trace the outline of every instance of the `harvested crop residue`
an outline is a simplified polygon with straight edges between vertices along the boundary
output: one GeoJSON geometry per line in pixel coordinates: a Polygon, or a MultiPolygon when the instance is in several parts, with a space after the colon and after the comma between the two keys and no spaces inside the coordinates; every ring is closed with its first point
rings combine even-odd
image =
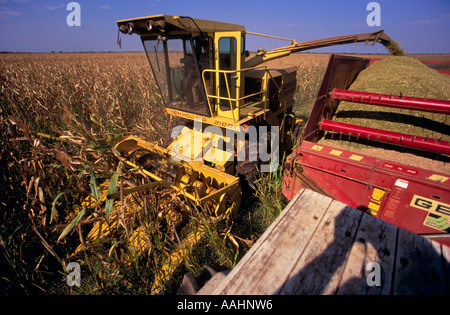
{"type": "MultiPolygon", "coordinates": [[[[413,58],[392,56],[376,62],[360,73],[354,83],[350,86],[349,90],[425,98],[450,99],[450,76],[442,74],[428,67],[418,60],[413,58]]],[[[356,125],[425,137],[450,141],[450,121],[445,114],[432,113],[420,111],[346,102],[341,102],[336,110],[333,120],[356,125]]],[[[382,158],[388,159],[387,152],[392,150],[392,160],[398,160],[400,156],[392,145],[387,151],[385,144],[376,148],[368,141],[364,144],[351,141],[346,141],[347,137],[344,137],[340,140],[331,140],[328,134],[327,140],[322,140],[323,144],[334,146],[345,146],[349,150],[357,151],[364,154],[364,150],[369,155],[377,155],[382,158]]],[[[431,159],[426,159],[416,166],[448,172],[447,163],[440,162],[434,167],[430,163],[431,159]]],[[[400,162],[407,164],[417,164],[417,160],[407,159],[400,162]]],[[[449,161],[448,157],[444,157],[445,161],[449,161]]],[[[403,152],[407,152],[403,149],[398,148],[403,152]]]]}
{"type": "MultiPolygon", "coordinates": [[[[371,66],[360,73],[358,77],[348,90],[427,98],[450,99],[450,76],[439,73],[423,64],[417,59],[406,57],[390,57],[376,62],[371,66]]],[[[440,114],[396,108],[392,108],[346,102],[341,102],[336,111],[334,120],[357,125],[426,137],[450,141],[450,121],[444,114],[440,114]]]]}

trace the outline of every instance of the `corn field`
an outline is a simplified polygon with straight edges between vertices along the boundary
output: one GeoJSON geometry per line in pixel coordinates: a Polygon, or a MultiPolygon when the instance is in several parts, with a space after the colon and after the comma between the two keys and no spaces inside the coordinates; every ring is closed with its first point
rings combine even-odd
{"type": "MultiPolygon", "coordinates": [[[[143,184],[143,178],[137,174],[126,170],[113,153],[113,140],[126,135],[134,134],[148,141],[166,141],[167,130],[173,122],[162,110],[162,103],[144,53],[56,53],[52,54],[0,54],[0,61],[0,215],[0,292],[9,294],[149,294],[156,275],[170,251],[179,246],[178,235],[168,227],[161,226],[153,210],[159,202],[150,196],[137,194],[123,200],[120,214],[111,217],[111,205],[100,205],[101,196],[109,187],[101,184],[106,181],[122,185],[143,184]],[[81,286],[69,287],[66,282],[67,264],[74,261],[79,263],[83,274],[81,286]],[[127,248],[131,240],[129,235],[132,230],[142,231],[149,243],[143,255],[136,255],[136,248],[127,248]],[[101,242],[89,242],[88,230],[95,224],[103,224],[108,230],[101,242]],[[86,250],[76,252],[82,243],[86,250]],[[82,207],[83,203],[92,203],[92,207],[82,207]],[[140,211],[125,211],[135,208],[137,203],[140,211]],[[84,199],[90,195],[94,196],[94,201],[84,199]]],[[[187,257],[184,262],[184,272],[198,273],[204,265],[211,263],[231,269],[271,221],[257,213],[250,197],[243,203],[249,210],[240,215],[233,224],[206,222],[208,239],[197,249],[187,249],[187,257]]],[[[328,60],[328,55],[294,56],[290,61],[299,68],[296,98],[298,104],[312,104],[328,60]]],[[[280,191],[282,176],[281,170],[268,179],[261,179],[254,184],[256,204],[274,217],[283,209],[280,191]]],[[[195,230],[208,219],[200,213],[194,213],[191,228],[195,230]]],[[[173,287],[180,284],[181,274],[173,287]]],[[[309,110],[298,107],[306,115],[309,110]]]]}
{"type": "MultiPolygon", "coordinates": [[[[59,287],[52,287],[52,283],[65,283],[60,280],[66,260],[74,249],[73,240],[60,237],[68,222],[66,218],[72,210],[90,192],[89,187],[105,178],[110,178],[119,166],[111,153],[111,144],[114,138],[129,134],[138,134],[148,140],[164,139],[168,123],[161,109],[161,103],[153,80],[144,54],[136,53],[112,54],[94,54],[5,54],[0,57],[1,150],[2,186],[2,208],[1,231],[2,259],[2,270],[8,270],[9,277],[2,277],[2,288],[10,292],[38,293],[59,292],[59,287]]],[[[96,219],[90,216],[78,223],[96,219]]],[[[96,279],[96,290],[100,285],[101,279],[96,279]]],[[[100,258],[96,262],[110,263],[100,258]]]]}
{"type": "Polygon", "coordinates": [[[269,67],[277,67],[277,65],[286,66],[293,66],[297,67],[297,89],[294,97],[295,103],[293,108],[296,115],[306,121],[312,108],[325,72],[329,58],[329,54],[293,54],[286,58],[283,58],[268,62],[269,67]]]}

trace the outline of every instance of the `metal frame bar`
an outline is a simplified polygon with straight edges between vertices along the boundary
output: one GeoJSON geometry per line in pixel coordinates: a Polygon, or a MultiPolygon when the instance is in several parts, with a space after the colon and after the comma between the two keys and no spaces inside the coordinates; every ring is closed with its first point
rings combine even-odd
{"type": "Polygon", "coordinates": [[[412,110],[416,110],[429,112],[446,114],[446,115],[450,114],[450,101],[446,100],[418,98],[412,97],[383,94],[355,91],[346,90],[334,88],[330,93],[330,97],[332,101],[335,100],[346,101],[358,103],[399,108],[412,110]]]}
{"type": "Polygon", "coordinates": [[[329,131],[336,132],[348,135],[386,143],[428,151],[443,154],[450,155],[450,142],[446,141],[427,138],[406,134],[388,131],[384,130],[337,122],[325,119],[322,119],[319,123],[319,129],[329,131]]]}
{"type": "MultiPolygon", "coordinates": [[[[261,89],[261,91],[251,94],[236,98],[231,98],[228,80],[226,74],[237,74],[241,72],[258,69],[264,69],[266,73],[270,73],[266,66],[261,66],[257,67],[254,67],[237,70],[227,70],[205,69],[202,73],[202,77],[203,85],[206,86],[206,82],[205,75],[207,73],[223,74],[225,79],[228,97],[225,97],[217,95],[209,94],[206,90],[206,94],[208,105],[212,113],[211,101],[210,103],[210,98],[226,100],[228,100],[230,104],[230,109],[232,112],[234,122],[239,121],[240,117],[236,120],[233,109],[232,102],[236,102],[236,104],[239,104],[239,102],[246,99],[260,94],[262,95],[267,92],[267,87],[261,89]]],[[[264,110],[267,106],[268,99],[263,100],[264,104],[264,110]]],[[[245,105],[241,106],[237,105],[236,107],[239,109],[245,105]]],[[[240,116],[239,110],[238,112],[239,116],[240,116]]]]}

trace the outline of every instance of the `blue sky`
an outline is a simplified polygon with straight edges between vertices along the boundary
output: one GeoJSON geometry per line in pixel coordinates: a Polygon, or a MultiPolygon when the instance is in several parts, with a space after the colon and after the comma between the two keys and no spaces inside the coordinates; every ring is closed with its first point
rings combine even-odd
{"type": "MultiPolygon", "coordinates": [[[[381,8],[381,26],[367,26],[366,19],[369,12],[366,8],[370,0],[231,0],[158,0],[136,1],[127,0],[101,1],[97,0],[77,1],[81,7],[81,26],[69,27],[66,22],[67,15],[71,12],[66,9],[70,1],[52,0],[0,0],[0,51],[48,52],[52,51],[118,51],[116,20],[158,14],[187,15],[193,17],[242,24],[250,31],[295,39],[299,42],[327,37],[375,31],[382,29],[410,53],[450,53],[450,0],[377,0],[381,8]]],[[[348,52],[367,53],[386,52],[380,44],[373,47],[360,44],[352,44],[333,48],[324,48],[314,51],[321,52],[348,52]]],[[[287,42],[272,40],[248,35],[247,49],[254,50],[264,47],[268,49],[284,46],[287,42]]],[[[143,51],[138,36],[122,35],[122,51],[143,51]]]]}

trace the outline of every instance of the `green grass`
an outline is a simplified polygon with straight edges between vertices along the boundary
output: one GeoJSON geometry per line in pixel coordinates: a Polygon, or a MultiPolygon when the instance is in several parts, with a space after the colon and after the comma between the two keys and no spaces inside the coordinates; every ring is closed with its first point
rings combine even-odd
{"type": "Polygon", "coordinates": [[[259,178],[249,185],[254,189],[254,190],[257,201],[253,214],[254,226],[260,231],[265,231],[278,216],[282,211],[286,205],[285,197],[282,195],[283,175],[283,164],[277,170],[271,173],[261,174],[259,178]]]}

